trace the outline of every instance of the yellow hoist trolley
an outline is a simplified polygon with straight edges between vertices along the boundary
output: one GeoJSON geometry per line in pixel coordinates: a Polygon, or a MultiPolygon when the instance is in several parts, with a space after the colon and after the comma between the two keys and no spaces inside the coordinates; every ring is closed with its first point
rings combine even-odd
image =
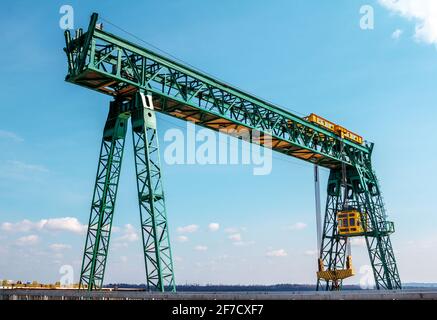
{"type": "Polygon", "coordinates": [[[310,114],[310,115],[304,118],[306,120],[332,132],[339,136],[343,139],[346,139],[359,144],[363,144],[363,137],[349,130],[326,119],[313,113],[310,114]]]}
{"type": "Polygon", "coordinates": [[[366,231],[367,227],[367,215],[365,214],[362,215],[358,210],[352,209],[354,210],[349,210],[339,211],[337,214],[337,218],[338,234],[346,236],[357,236],[362,235],[366,231]]]}
{"type": "MultiPolygon", "coordinates": [[[[359,236],[363,235],[366,231],[367,227],[367,214],[361,214],[358,210],[354,209],[348,210],[337,211],[337,226],[339,235],[348,237],[355,236],[359,236]]],[[[325,270],[322,259],[318,259],[318,267],[317,278],[322,279],[328,281],[333,281],[334,285],[338,285],[339,281],[350,277],[355,275],[352,265],[352,257],[347,255],[346,260],[346,269],[325,270]]]]}

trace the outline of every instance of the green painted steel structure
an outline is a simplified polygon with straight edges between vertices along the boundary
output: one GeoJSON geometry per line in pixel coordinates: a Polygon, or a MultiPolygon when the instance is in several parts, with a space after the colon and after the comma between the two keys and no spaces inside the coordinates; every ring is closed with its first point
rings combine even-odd
{"type": "Polygon", "coordinates": [[[158,138],[156,126],[156,118],[150,96],[146,97],[137,94],[132,101],[134,109],[132,113],[132,127],[137,183],[141,221],[144,256],[145,257],[146,275],[147,284],[148,288],[158,288],[163,291],[167,288],[174,291],[175,289],[175,284],[167,220],[166,214],[164,190],[162,184],[162,177],[159,152],[158,138]]]}
{"type": "Polygon", "coordinates": [[[137,185],[146,273],[147,286],[150,290],[175,291],[175,285],[163,190],[156,126],[155,112],[150,98],[140,92],[129,101],[118,100],[111,102],[107,121],[104,129],[97,174],[85,247],[80,280],[80,286],[91,290],[102,287],[111,231],[125,140],[129,117],[131,119],[137,181],[137,185]]]}
{"type": "Polygon", "coordinates": [[[84,253],[80,283],[86,284],[91,290],[102,286],[109,244],[113,216],[122,161],[128,116],[120,112],[119,114],[115,104],[111,104],[111,106],[106,124],[104,130],[93,197],[84,253]]]}
{"type": "MultiPolygon", "coordinates": [[[[377,289],[401,289],[401,283],[389,235],[394,232],[393,222],[387,221],[379,184],[369,162],[363,166],[348,168],[346,175],[346,186],[342,187],[342,170],[331,170],[328,182],[326,207],[320,256],[324,264],[325,269],[332,270],[338,270],[345,269],[346,263],[346,247],[347,237],[339,235],[337,225],[336,212],[343,210],[343,194],[347,195],[349,207],[356,209],[362,214],[362,221],[367,221],[366,231],[361,235],[365,237],[377,289]]],[[[337,290],[341,286],[341,282],[319,280],[317,284],[318,290],[337,290]]]]}
{"type": "MultiPolygon", "coordinates": [[[[369,218],[369,226],[365,234],[369,255],[378,289],[400,289],[401,285],[390,240],[393,224],[387,221],[379,186],[371,164],[373,144],[356,144],[272,104],[189,67],[104,31],[96,27],[97,14],[93,14],[87,31],[78,30],[73,40],[69,31],[65,32],[68,67],[67,81],[109,95],[113,97],[102,144],[102,148],[80,282],[90,289],[100,288],[102,284],[116,193],[120,166],[126,127],[126,119],[131,115],[134,141],[138,191],[146,266],[147,282],[151,289],[174,290],[174,278],[159,159],[159,153],[154,116],[155,111],[192,122],[204,127],[238,136],[245,130],[252,133],[251,142],[263,145],[266,137],[271,138],[271,148],[276,151],[331,169],[320,257],[326,268],[334,270],[345,268],[345,249],[346,237],[337,234],[336,216],[342,191],[347,193],[353,206],[369,218]],[[342,186],[340,177],[342,164],[346,165],[348,188],[342,186]]],[[[318,281],[318,289],[332,290],[334,286],[330,280],[325,283],[318,281]]]]}

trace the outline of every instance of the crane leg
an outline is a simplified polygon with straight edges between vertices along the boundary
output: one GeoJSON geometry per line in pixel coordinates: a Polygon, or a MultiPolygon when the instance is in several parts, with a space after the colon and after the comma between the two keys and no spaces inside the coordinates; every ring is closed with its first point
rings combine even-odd
{"type": "Polygon", "coordinates": [[[393,249],[390,238],[390,234],[395,231],[388,222],[383,200],[377,178],[370,165],[366,166],[356,166],[356,175],[353,179],[354,191],[355,196],[359,204],[361,212],[367,212],[368,216],[368,232],[366,236],[366,242],[369,256],[373,271],[376,289],[401,289],[402,287],[393,249]]]}
{"type": "Polygon", "coordinates": [[[137,180],[138,196],[141,220],[143,245],[148,290],[169,291],[175,291],[175,285],[168,227],[165,204],[165,200],[162,182],[162,171],[160,163],[158,139],[156,127],[156,119],[151,96],[145,96],[142,94],[137,94],[134,102],[136,107],[132,114],[133,141],[134,147],[137,180]]]}
{"type": "Polygon", "coordinates": [[[102,288],[108,251],[112,223],[119,179],[128,119],[129,115],[124,113],[120,113],[117,103],[111,102],[110,110],[108,115],[103,134],[96,178],[89,222],[81,270],[80,281],[80,288],[90,290],[102,288]]]}
{"type": "MultiPolygon", "coordinates": [[[[342,201],[341,189],[342,175],[341,170],[331,170],[331,171],[328,181],[327,198],[323,228],[321,246],[319,258],[323,261],[323,267],[327,270],[341,270],[346,268],[346,253],[347,243],[346,238],[339,236],[338,232],[336,216],[337,212],[342,209],[343,204],[342,201]]],[[[319,278],[317,281],[317,290],[324,291],[322,290],[328,291],[339,290],[342,285],[342,280],[324,280],[319,278]]]]}
{"type": "MultiPolygon", "coordinates": [[[[366,224],[364,235],[366,242],[375,282],[376,289],[401,289],[401,283],[390,238],[390,234],[394,231],[387,220],[384,206],[377,179],[369,164],[348,168],[347,175],[346,190],[341,189],[342,170],[332,169],[329,176],[326,207],[322,238],[322,244],[319,257],[323,263],[323,267],[328,270],[338,270],[345,269],[348,243],[348,237],[338,235],[336,213],[342,209],[341,196],[342,192],[346,192],[349,206],[357,208],[366,224]]],[[[318,279],[317,290],[330,290],[341,289],[342,284],[340,279],[337,283],[331,280],[318,279]]]]}

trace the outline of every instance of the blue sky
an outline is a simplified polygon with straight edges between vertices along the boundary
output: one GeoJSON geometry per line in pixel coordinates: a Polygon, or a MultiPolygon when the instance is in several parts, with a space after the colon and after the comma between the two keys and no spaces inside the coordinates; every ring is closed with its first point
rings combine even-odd
{"type": "MultiPolygon", "coordinates": [[[[434,267],[437,262],[436,211],[433,207],[437,134],[435,128],[437,92],[436,18],[407,0],[401,0],[398,8],[388,0],[337,1],[335,7],[328,1],[271,1],[268,6],[262,1],[214,1],[186,0],[169,2],[99,1],[50,1],[35,3],[31,1],[10,1],[3,3],[0,13],[1,56],[0,183],[0,278],[53,282],[59,280],[59,266],[72,265],[78,280],[84,240],[83,227],[88,218],[101,135],[109,102],[109,97],[64,82],[66,67],[63,32],[59,27],[59,9],[64,3],[74,6],[75,27],[87,27],[91,12],[96,11],[104,18],[179,58],[217,77],[302,115],[314,112],[356,131],[375,144],[373,163],[381,183],[387,210],[397,229],[392,237],[403,282],[419,281],[437,282],[434,267]],[[360,7],[367,4],[374,8],[374,30],[360,29],[360,7]]],[[[265,176],[253,176],[251,165],[163,165],[168,214],[178,283],[314,283],[316,265],[315,248],[316,244],[312,165],[275,153],[272,174],[265,176]],[[221,225],[217,231],[209,230],[208,225],[213,222],[221,225]]],[[[131,140],[128,134],[114,225],[106,282],[144,282],[144,268],[138,232],[139,222],[131,140]]],[[[351,248],[356,269],[369,264],[366,250],[358,239],[351,248]]],[[[183,122],[161,115],[158,119],[163,150],[167,145],[162,138],[167,129],[185,127],[183,122]]],[[[128,38],[126,34],[105,24],[105,29],[128,38]]],[[[328,171],[322,170],[324,188],[328,171]]],[[[347,282],[358,283],[359,275],[347,282]]]]}

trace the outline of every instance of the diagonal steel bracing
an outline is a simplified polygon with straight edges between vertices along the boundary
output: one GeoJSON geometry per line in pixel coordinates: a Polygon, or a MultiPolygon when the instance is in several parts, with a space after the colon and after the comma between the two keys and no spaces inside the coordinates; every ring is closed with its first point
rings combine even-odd
{"type": "Polygon", "coordinates": [[[175,284],[166,212],[164,192],[162,182],[162,172],[160,163],[158,139],[155,113],[150,97],[142,96],[145,106],[144,106],[138,94],[133,102],[137,106],[132,114],[132,128],[137,182],[138,196],[141,219],[142,236],[148,288],[155,288],[161,291],[169,290],[175,292],[175,284]]]}
{"type": "Polygon", "coordinates": [[[69,62],[69,72],[65,80],[115,97],[132,97],[139,89],[152,93],[155,104],[155,110],[176,117],[192,121],[199,125],[215,130],[232,129],[251,129],[271,136],[274,150],[329,168],[335,168],[342,162],[352,165],[355,161],[361,161],[370,156],[370,147],[359,145],[349,141],[343,141],[335,134],[309,122],[285,110],[205,74],[141,47],[117,36],[95,28],[91,24],[88,32],[75,39],[71,39],[68,31],[66,35],[66,51],[69,62]],[[340,148],[343,142],[345,148],[340,148]]]}
{"type": "Polygon", "coordinates": [[[120,100],[112,102],[104,131],[96,181],[95,186],[80,278],[80,287],[90,290],[102,288],[109,245],[110,236],[122,159],[128,119],[132,115],[132,128],[134,143],[134,149],[143,244],[146,269],[146,282],[149,290],[170,291],[175,291],[175,284],[167,221],[162,183],[162,176],[159,158],[159,149],[155,115],[151,99],[138,93],[132,101],[120,100]],[[150,101],[145,106],[143,101],[150,101]]]}
{"type": "Polygon", "coordinates": [[[111,104],[111,106],[106,124],[104,130],[93,197],[89,222],[80,277],[80,287],[91,290],[102,287],[109,245],[113,217],[119,179],[125,139],[128,115],[119,113],[116,104],[111,104]]]}
{"type": "MultiPolygon", "coordinates": [[[[340,270],[346,268],[346,250],[347,236],[339,236],[336,217],[337,212],[342,210],[342,192],[346,192],[348,199],[348,204],[361,212],[362,220],[367,220],[366,231],[363,235],[366,241],[369,256],[377,289],[401,289],[401,283],[395,260],[394,254],[389,235],[394,231],[392,223],[387,221],[381,194],[377,180],[370,166],[347,167],[347,188],[342,189],[341,183],[342,177],[342,170],[331,170],[328,182],[327,195],[327,200],[320,256],[326,269],[331,270],[340,270]]],[[[341,286],[341,279],[338,284],[331,280],[327,281],[318,278],[317,290],[334,290],[341,286]]]]}
{"type": "Polygon", "coordinates": [[[368,229],[365,236],[370,260],[372,266],[377,289],[401,289],[401,282],[395,259],[394,252],[389,235],[394,232],[394,226],[392,222],[388,221],[379,184],[374,172],[369,164],[368,166],[356,166],[356,176],[353,180],[354,190],[360,211],[368,213],[368,229]]]}

